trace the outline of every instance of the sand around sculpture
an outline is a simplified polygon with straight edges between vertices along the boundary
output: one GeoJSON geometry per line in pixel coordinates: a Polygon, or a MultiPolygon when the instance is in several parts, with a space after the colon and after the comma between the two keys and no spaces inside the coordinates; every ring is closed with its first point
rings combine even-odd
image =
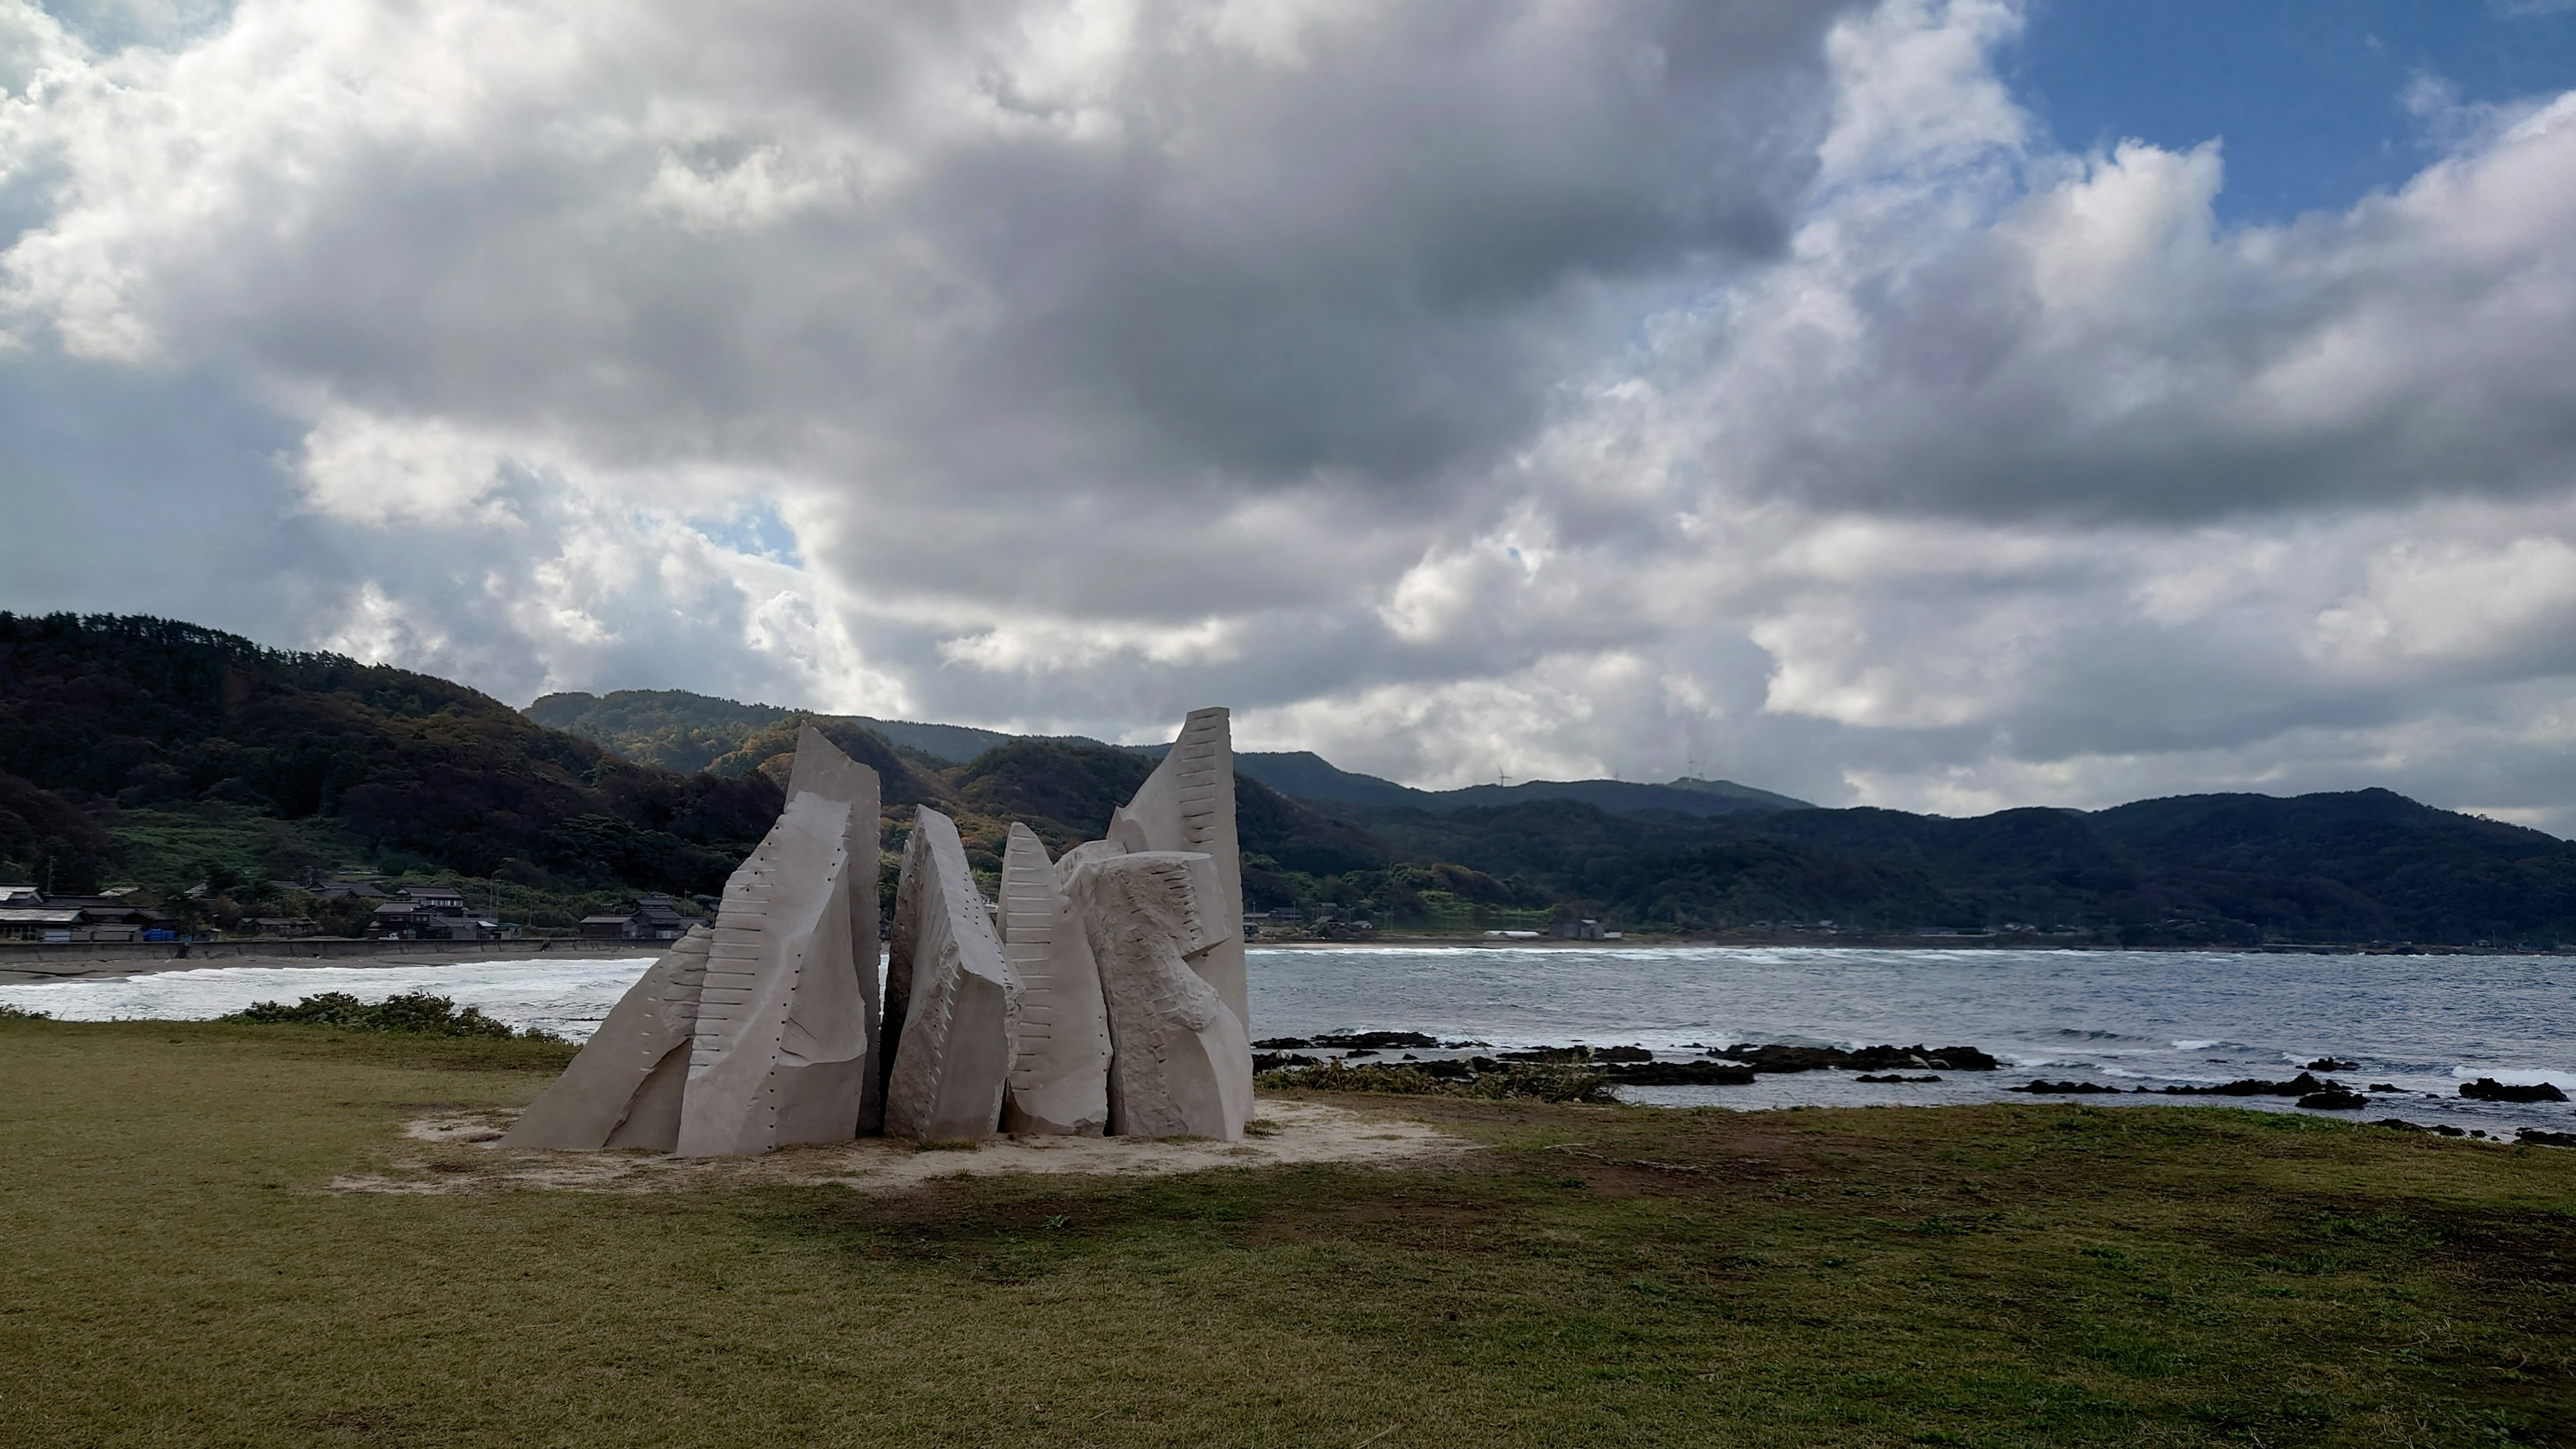
{"type": "Polygon", "coordinates": [[[1032,831],[1013,825],[996,902],[986,901],[952,820],[928,806],[915,807],[889,922],[881,1003],[877,966],[880,779],[804,725],[778,820],[729,880],[711,928],[695,928],[635,984],[559,1079],[508,1131],[508,1147],[572,1150],[647,1148],[689,1156],[741,1156],[878,1135],[920,1143],[976,1142],[997,1134],[1242,1139],[1253,1102],[1229,712],[1209,708],[1190,713],[1175,744],[1099,840],[1078,845],[1053,863],[1032,831]]]}
{"type": "Polygon", "coordinates": [[[1419,1122],[1370,1115],[1321,1102],[1273,1101],[1260,1104],[1261,1117],[1242,1142],[1046,1135],[994,1138],[971,1150],[928,1149],[880,1138],[801,1146],[756,1157],[682,1157],[646,1151],[548,1151],[509,1148],[502,1140],[514,1117],[506,1110],[438,1113],[405,1124],[402,1145],[380,1170],[337,1175],[328,1190],[341,1193],[448,1194],[522,1190],[635,1193],[667,1192],[726,1186],[838,1184],[869,1193],[899,1191],[944,1178],[1013,1175],[1154,1176],[1222,1169],[1325,1164],[1396,1166],[1469,1154],[1479,1145],[1419,1122]]]}

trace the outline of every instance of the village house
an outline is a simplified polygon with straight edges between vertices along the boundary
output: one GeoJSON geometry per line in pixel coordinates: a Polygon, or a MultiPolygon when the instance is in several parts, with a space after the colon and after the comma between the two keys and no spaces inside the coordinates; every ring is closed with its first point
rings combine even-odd
{"type": "Polygon", "coordinates": [[[688,930],[692,920],[677,911],[675,898],[665,894],[645,894],[637,898],[631,911],[623,915],[606,914],[584,917],[579,924],[580,935],[587,939],[676,940],[688,930]]]}
{"type": "Polygon", "coordinates": [[[416,885],[400,887],[386,902],[375,909],[367,932],[376,939],[472,941],[518,938],[519,928],[468,914],[463,890],[451,886],[416,885]]]}

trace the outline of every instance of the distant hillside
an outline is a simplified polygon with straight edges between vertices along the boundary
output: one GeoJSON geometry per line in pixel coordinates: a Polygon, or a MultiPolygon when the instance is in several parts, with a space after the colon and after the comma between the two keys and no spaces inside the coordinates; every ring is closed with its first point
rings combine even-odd
{"type": "MultiPolygon", "coordinates": [[[[527,709],[529,719],[579,735],[629,758],[677,770],[738,769],[741,754],[761,752],[754,739],[802,719],[835,720],[872,731],[897,747],[915,752],[933,766],[966,764],[1005,744],[1032,739],[1098,747],[1099,742],[1077,737],[1029,737],[963,726],[816,714],[671,690],[627,690],[602,696],[567,692],[542,697],[527,709]]],[[[1339,768],[1311,752],[1239,752],[1237,771],[1291,798],[1342,804],[1413,806],[1430,810],[1506,805],[1529,799],[1575,799],[1621,814],[1663,809],[1696,816],[1756,810],[1813,808],[1805,801],[1725,781],[1682,779],[1663,784],[1595,780],[1472,786],[1448,791],[1425,791],[1339,768]]],[[[1121,747],[1147,759],[1159,759],[1168,745],[1121,747]]]]}
{"type": "MultiPolygon", "coordinates": [[[[890,815],[899,831],[910,816],[900,807],[928,804],[956,818],[972,864],[997,871],[1009,824],[1027,822],[1055,854],[1106,832],[1112,810],[1130,799],[1163,752],[1120,748],[1085,739],[1024,737],[965,727],[803,713],[676,691],[620,691],[607,695],[546,695],[526,711],[531,719],[579,733],[632,758],[729,777],[759,772],[783,783],[800,725],[809,720],[854,758],[878,770],[890,815]]],[[[1325,875],[1384,866],[1386,853],[1365,831],[1329,818],[1238,773],[1239,832],[1247,857],[1247,890],[1267,901],[1294,902],[1300,885],[1283,872],[1325,875]]]]}
{"type": "Polygon", "coordinates": [[[923,754],[939,765],[961,765],[991,749],[1022,737],[974,727],[850,716],[839,716],[735,701],[674,690],[623,690],[600,696],[575,692],[541,696],[525,712],[532,721],[588,738],[627,757],[680,770],[706,769],[719,758],[740,751],[752,736],[791,719],[835,719],[870,730],[893,745],[923,754]]]}
{"type": "Polygon", "coordinates": [[[106,870],[117,853],[74,837],[73,817],[107,833],[131,815],[213,809],[289,821],[328,820],[334,839],[371,860],[388,854],[485,877],[508,865],[573,881],[697,892],[714,891],[779,810],[779,789],[765,778],[727,779],[628,762],[581,738],[536,725],[497,701],[445,680],[328,655],[271,651],[235,635],[153,617],[0,615],[0,771],[24,783],[0,790],[0,851],[19,872],[39,866],[4,838],[62,839],[90,875],[106,870]]]}
{"type": "Polygon", "coordinates": [[[1693,931],[1826,922],[1857,929],[2064,932],[2107,943],[2237,945],[2268,941],[2576,942],[2576,844],[2532,830],[2435,809],[2383,790],[2297,796],[2213,795],[2144,801],[2099,812],[2023,808],[1965,820],[1872,809],[1783,811],[1693,819],[1621,816],[1570,800],[1447,812],[1361,807],[1355,815],[1403,859],[1459,863],[1633,926],[1693,931]]]}
{"type": "Polygon", "coordinates": [[[1748,811],[1815,808],[1807,801],[1730,782],[1684,778],[1661,784],[1617,781],[1529,781],[1511,785],[1478,785],[1443,791],[1425,791],[1369,775],[1342,770],[1310,751],[1270,753],[1248,752],[1238,756],[1238,769],[1285,793],[1303,799],[1360,805],[1407,806],[1433,811],[1506,806],[1532,800],[1566,798],[1624,815],[1659,809],[1694,815],[1718,815],[1748,811]]]}
{"type": "MultiPolygon", "coordinates": [[[[1708,932],[1988,932],[2034,943],[2233,946],[2265,942],[2576,943],[2576,842],[2430,807],[2381,790],[2301,796],[2205,795],[2144,801],[2096,812],[2022,808],[1964,820],[1873,809],[1826,810],[1723,782],[1552,782],[1429,793],[1339,770],[1309,753],[1242,755],[1236,785],[1247,903],[1331,911],[1388,928],[1526,926],[1580,914],[1635,931],[1708,932]]],[[[578,897],[645,888],[709,895],[774,818],[802,714],[675,692],[549,697],[524,716],[458,684],[324,654],[280,653],[214,630],[154,618],[0,616],[0,878],[83,892],[117,876],[163,891],[201,879],[253,902],[260,880],[349,864],[458,873],[529,920],[579,911],[578,897]],[[601,731],[638,753],[691,763],[686,773],[630,758],[531,716],[601,731]]],[[[950,749],[997,740],[960,763],[862,720],[817,715],[815,724],[884,780],[889,867],[918,806],[953,814],[977,869],[994,873],[1012,820],[1025,820],[1055,851],[1100,835],[1162,751],[964,731],[908,736],[950,749]]]]}

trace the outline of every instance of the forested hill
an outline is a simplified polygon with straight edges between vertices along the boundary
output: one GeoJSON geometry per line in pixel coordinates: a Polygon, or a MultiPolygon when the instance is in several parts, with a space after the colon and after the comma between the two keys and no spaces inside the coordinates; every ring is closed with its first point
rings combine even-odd
{"type": "Polygon", "coordinates": [[[1355,815],[1400,859],[1453,861],[1536,897],[1581,902],[1586,910],[1629,926],[1704,933],[1759,928],[1905,933],[1929,930],[2068,938],[2090,944],[2243,945],[2267,942],[2576,943],[2576,843],[2518,826],[2429,807],[2383,789],[2284,798],[2238,794],[2158,798],[2095,812],[2028,807],[1965,820],[1871,809],[1785,811],[1713,818],[1622,816],[1562,800],[1450,812],[1361,808],[1355,815]]]}
{"type": "MultiPolygon", "coordinates": [[[[113,877],[160,888],[262,871],[283,879],[345,866],[441,871],[485,881],[528,920],[575,910],[571,895],[653,888],[709,897],[774,817],[798,727],[809,719],[883,778],[892,852],[917,805],[953,814],[979,870],[995,870],[1009,823],[1024,819],[1056,850],[1097,835],[1155,765],[1149,752],[1079,741],[1003,737],[962,764],[853,720],[735,706],[736,717],[709,723],[697,697],[577,696],[700,756],[690,772],[628,759],[451,682],[329,655],[278,652],[218,631],[154,618],[0,616],[0,878],[86,891],[113,877]]],[[[1817,941],[1842,933],[1964,932],[2066,944],[2244,945],[2263,942],[2576,943],[2576,845],[2533,830],[2432,808],[2382,790],[2302,796],[2210,795],[2143,801],[2098,812],[2024,808],[1971,819],[1793,807],[1781,796],[1726,815],[1640,802],[1496,795],[1494,805],[1392,793],[1378,803],[1292,798],[1247,768],[1236,779],[1247,901],[1256,908],[1296,905],[1385,929],[1525,927],[1576,914],[1632,930],[1817,941]]]]}
{"type": "MultiPolygon", "coordinates": [[[[742,710],[697,769],[683,772],[629,759],[446,680],[326,654],[275,651],[221,631],[150,617],[0,615],[0,883],[31,882],[74,893],[125,880],[169,892],[202,880],[241,882],[246,903],[265,877],[296,879],[351,867],[440,872],[504,884],[521,914],[565,904],[559,897],[653,889],[708,898],[775,819],[803,715],[742,710]]],[[[1010,822],[1025,818],[1056,851],[1098,835],[1155,765],[1146,755],[1096,744],[1010,739],[960,767],[892,741],[855,720],[809,717],[842,749],[880,773],[894,851],[913,807],[929,804],[955,816],[978,868],[996,872],[1010,822]]],[[[1280,870],[1334,874],[1384,867],[1385,851],[1366,833],[1239,777],[1238,804],[1249,877],[1289,896],[1301,887],[1280,870]]]]}
{"type": "MultiPolygon", "coordinates": [[[[631,759],[681,770],[735,770],[767,749],[764,738],[799,720],[864,729],[932,768],[967,765],[989,751],[1018,742],[1126,750],[1157,760],[1167,746],[1108,746],[1081,736],[1020,736],[977,727],[823,714],[672,690],[622,690],[603,695],[560,693],[540,697],[527,710],[533,721],[583,736],[631,759]]],[[[1286,796],[1332,807],[1359,805],[1408,806],[1435,811],[1508,805],[1535,799],[1572,799],[1622,814],[1662,810],[1701,816],[1811,807],[1806,801],[1728,781],[1685,778],[1662,783],[1595,779],[1486,784],[1433,792],[1340,768],[1311,752],[1237,751],[1237,772],[1286,796]]]]}
{"type": "Polygon", "coordinates": [[[625,760],[584,739],[536,725],[498,701],[446,680],[326,654],[272,651],[240,637],[176,621],[145,617],[0,615],[0,869],[67,889],[84,889],[122,864],[109,832],[136,815],[234,812],[332,825],[325,841],[371,861],[419,862],[486,877],[517,863],[523,874],[687,892],[714,891],[777,813],[780,791],[768,778],[683,774],[625,760]]]}

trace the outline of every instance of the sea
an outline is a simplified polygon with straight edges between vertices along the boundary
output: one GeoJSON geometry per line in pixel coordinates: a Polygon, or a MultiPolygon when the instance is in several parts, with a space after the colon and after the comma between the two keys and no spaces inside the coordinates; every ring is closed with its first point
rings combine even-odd
{"type": "MultiPolygon", "coordinates": [[[[1419,1032],[1456,1045],[1414,1052],[1425,1059],[1574,1044],[1642,1047],[1665,1059],[1690,1060],[1731,1044],[1973,1046],[2005,1063],[1997,1072],[1938,1071],[1939,1082],[1863,1083],[1846,1070],[1763,1075],[1751,1086],[1621,1087],[1626,1100],[1672,1107],[1913,1106],[2034,1099],[2013,1086],[2073,1079],[2123,1089],[2076,1099],[2095,1106],[2200,1104],[2296,1112],[2288,1098],[2175,1098],[2154,1088],[2290,1077],[2319,1058],[2356,1064],[2316,1073],[2375,1093],[2360,1119],[2394,1118],[2509,1137],[2520,1127],[2576,1132],[2576,1104],[2504,1104],[2458,1097],[2462,1082],[2554,1083],[2576,1097],[2576,959],[2542,956],[2299,955],[2220,952],[1665,947],[1257,947],[1248,954],[1254,1035],[1261,1040],[1378,1030],[1419,1032]]],[[[0,985],[0,1002],[75,1020],[211,1018],[256,1002],[341,990],[371,1000],[402,992],[431,991],[510,1023],[585,1039],[652,958],[490,961],[407,967],[218,967],[117,978],[0,985]]]]}

